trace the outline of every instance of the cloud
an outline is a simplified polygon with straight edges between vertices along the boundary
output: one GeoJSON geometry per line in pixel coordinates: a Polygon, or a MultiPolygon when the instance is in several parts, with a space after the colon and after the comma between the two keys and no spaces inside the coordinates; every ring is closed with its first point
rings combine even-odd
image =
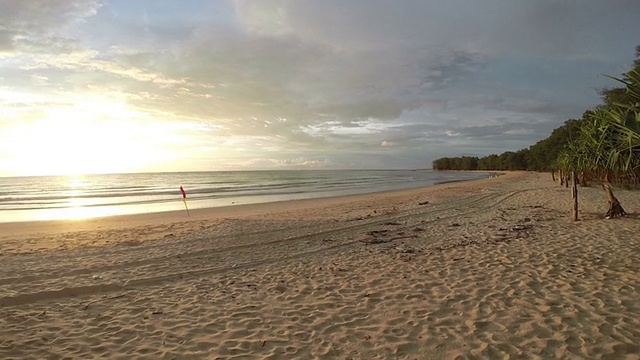
{"type": "Polygon", "coordinates": [[[396,166],[400,164],[430,163],[431,157],[453,150],[479,154],[493,148],[523,148],[542,138],[568,118],[577,117],[599,101],[596,90],[608,81],[597,74],[618,74],[630,62],[640,27],[635,26],[640,9],[638,1],[618,0],[608,3],[586,0],[581,6],[549,0],[503,3],[457,0],[447,2],[408,0],[401,3],[385,1],[240,0],[181,6],[150,1],[120,2],[35,0],[31,1],[0,1],[0,79],[9,87],[0,100],[4,113],[2,120],[35,118],[51,104],[69,105],[87,98],[103,98],[159,121],[181,121],[187,124],[205,124],[190,131],[194,143],[227,154],[227,159],[215,162],[259,167],[288,166],[396,166]],[[25,94],[29,101],[8,94],[25,94]]]}
{"type": "Polygon", "coordinates": [[[129,94],[132,104],[142,108],[153,108],[185,118],[209,118],[236,119],[288,117],[293,127],[321,122],[328,118],[339,119],[394,119],[426,102],[426,93],[430,90],[447,86],[473,72],[479,62],[477,54],[450,49],[434,52],[412,43],[390,49],[371,43],[365,47],[352,49],[300,29],[301,24],[290,15],[299,11],[311,15],[293,3],[284,2],[273,10],[281,13],[280,20],[260,25],[272,16],[270,10],[251,4],[238,5],[240,28],[214,26],[207,24],[195,26],[183,42],[161,51],[156,48],[139,52],[119,46],[93,53],[89,50],[77,49],[59,57],[39,56],[31,69],[50,67],[85,72],[90,82],[95,82],[94,71],[105,72],[99,82],[105,86],[119,87],[129,94]],[[284,27],[272,30],[272,25],[284,27]],[[138,82],[126,82],[127,77],[138,82]]]}
{"type": "Polygon", "coordinates": [[[47,0],[13,1],[4,0],[0,2],[0,47],[6,51],[17,51],[24,45],[31,43],[37,43],[41,45],[47,44],[48,40],[52,35],[64,29],[74,23],[96,14],[101,4],[96,0],[47,0]]]}
{"type": "Polygon", "coordinates": [[[303,157],[298,158],[276,159],[269,159],[269,163],[270,162],[277,167],[298,168],[310,168],[325,167],[328,161],[325,159],[310,159],[303,157]]]}

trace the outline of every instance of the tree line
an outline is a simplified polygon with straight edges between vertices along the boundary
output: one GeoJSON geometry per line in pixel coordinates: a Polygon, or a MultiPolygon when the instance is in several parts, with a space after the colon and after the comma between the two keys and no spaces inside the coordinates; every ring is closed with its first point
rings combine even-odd
{"type": "Polygon", "coordinates": [[[483,157],[464,156],[460,157],[445,157],[437,159],[432,162],[432,168],[435,170],[515,170],[552,171],[555,167],[556,160],[561,152],[568,143],[570,139],[577,136],[580,128],[581,120],[571,119],[565,122],[561,127],[554,129],[550,136],[527,148],[516,151],[508,151],[499,155],[493,154],[483,157]]]}
{"type": "Polygon", "coordinates": [[[514,152],[506,152],[500,155],[490,155],[482,158],[472,157],[441,158],[433,161],[433,169],[440,170],[522,170],[551,171],[555,180],[557,174],[561,184],[567,187],[570,179],[573,181],[572,190],[574,220],[578,220],[578,195],[577,184],[588,186],[591,181],[600,181],[609,203],[609,208],[605,217],[610,218],[627,215],[612,190],[612,184],[636,187],[640,186],[640,46],[637,46],[633,68],[619,77],[609,77],[620,84],[618,87],[605,89],[600,92],[603,103],[583,114],[581,119],[570,119],[552,132],[550,136],[525,149],[514,152]]]}
{"type": "Polygon", "coordinates": [[[508,151],[499,155],[493,154],[483,157],[466,156],[458,157],[445,157],[434,160],[431,167],[435,170],[529,170],[536,171],[573,170],[578,172],[584,179],[608,176],[607,180],[622,183],[639,185],[640,173],[640,46],[637,46],[633,68],[618,78],[610,77],[622,86],[601,90],[602,104],[593,109],[585,111],[580,119],[569,119],[561,126],[553,130],[550,136],[526,148],[516,151],[508,151]]]}

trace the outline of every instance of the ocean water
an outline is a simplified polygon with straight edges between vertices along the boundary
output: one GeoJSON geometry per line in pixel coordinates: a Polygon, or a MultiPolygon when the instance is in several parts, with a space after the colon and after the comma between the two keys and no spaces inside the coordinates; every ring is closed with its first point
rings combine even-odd
{"type": "Polygon", "coordinates": [[[203,208],[287,200],[367,193],[389,190],[415,188],[446,182],[488,177],[489,173],[438,172],[427,170],[302,170],[298,171],[246,171],[120,174],[30,177],[0,177],[0,222],[67,219],[74,219],[129,214],[184,210],[183,200],[179,189],[182,185],[186,192],[189,209],[203,208]]]}

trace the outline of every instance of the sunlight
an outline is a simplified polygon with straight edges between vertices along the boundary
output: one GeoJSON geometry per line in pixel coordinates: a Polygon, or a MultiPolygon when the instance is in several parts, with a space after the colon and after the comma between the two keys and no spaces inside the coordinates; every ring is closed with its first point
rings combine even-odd
{"type": "Polygon", "coordinates": [[[74,189],[78,189],[79,188],[84,187],[85,183],[82,176],[78,175],[73,175],[69,177],[69,186],[74,189]]]}
{"type": "Polygon", "coordinates": [[[27,121],[4,128],[0,137],[3,143],[0,152],[9,153],[9,160],[2,166],[16,173],[28,175],[73,175],[99,173],[113,173],[137,171],[143,171],[151,166],[161,164],[178,157],[176,147],[187,140],[176,133],[175,126],[168,122],[157,123],[148,119],[147,115],[128,109],[123,103],[99,102],[92,102],[74,106],[52,106],[41,110],[41,115],[37,120],[27,121]]]}
{"type": "Polygon", "coordinates": [[[71,175],[64,178],[66,184],[71,188],[66,194],[69,198],[69,199],[66,205],[67,207],[78,210],[83,206],[87,199],[78,198],[83,194],[83,188],[85,185],[82,175],[71,175]]]}
{"type": "Polygon", "coordinates": [[[75,207],[52,209],[40,209],[32,211],[30,219],[35,220],[78,220],[123,214],[117,207],[85,207],[80,206],[75,207]]]}

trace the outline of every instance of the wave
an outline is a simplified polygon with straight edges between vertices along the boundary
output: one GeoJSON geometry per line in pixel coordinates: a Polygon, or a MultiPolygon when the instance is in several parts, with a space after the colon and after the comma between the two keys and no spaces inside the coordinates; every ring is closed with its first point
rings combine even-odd
{"type": "Polygon", "coordinates": [[[123,207],[143,207],[150,204],[152,209],[165,208],[183,199],[179,189],[181,184],[186,191],[188,200],[200,204],[229,204],[233,201],[219,201],[244,198],[256,202],[282,200],[295,198],[353,194],[431,185],[438,182],[483,177],[481,173],[437,173],[429,171],[373,170],[355,170],[350,171],[261,171],[190,173],[166,173],[99,175],[87,176],[75,184],[64,178],[54,177],[13,179],[0,178],[0,221],[8,221],[14,211],[56,210],[74,208],[123,207]]]}

